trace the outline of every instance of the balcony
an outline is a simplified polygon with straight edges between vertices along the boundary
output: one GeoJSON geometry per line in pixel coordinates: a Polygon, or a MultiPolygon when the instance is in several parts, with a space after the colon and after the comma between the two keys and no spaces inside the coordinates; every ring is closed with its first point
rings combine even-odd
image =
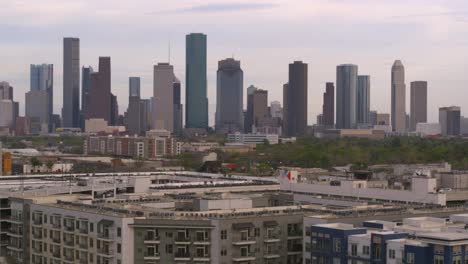
{"type": "Polygon", "coordinates": [[[53,237],[52,240],[53,243],[60,244],[61,242],[61,238],[59,237],[53,237]]]}
{"type": "Polygon", "coordinates": [[[21,237],[23,236],[22,231],[20,233],[20,230],[13,228],[9,228],[11,229],[8,229],[6,233],[10,236],[17,237],[21,237]]]}
{"type": "Polygon", "coordinates": [[[268,253],[265,255],[264,254],[264,258],[267,259],[275,259],[280,258],[280,255],[276,254],[268,253]]]}
{"type": "Polygon", "coordinates": [[[158,236],[150,235],[146,235],[144,239],[144,243],[147,244],[159,244],[160,242],[160,237],[158,236]]]}
{"type": "Polygon", "coordinates": [[[69,232],[74,232],[75,230],[75,229],[74,225],[65,225],[64,227],[64,231],[69,232]]]}
{"type": "Polygon", "coordinates": [[[160,260],[160,253],[158,252],[154,252],[153,254],[147,253],[149,252],[145,252],[144,259],[145,260],[160,260]]]}
{"type": "Polygon", "coordinates": [[[210,262],[210,258],[209,254],[200,255],[196,254],[193,258],[193,261],[196,262],[210,262]]]}
{"type": "Polygon", "coordinates": [[[249,254],[245,254],[237,257],[233,257],[233,262],[241,262],[254,261],[256,259],[254,254],[252,253],[247,253],[249,254]]]}
{"type": "Polygon", "coordinates": [[[210,245],[210,238],[207,236],[203,237],[199,237],[197,236],[195,241],[194,242],[195,245],[210,245]]]}
{"type": "Polygon", "coordinates": [[[101,240],[113,241],[114,239],[114,235],[108,232],[100,232],[97,234],[97,238],[101,240]]]}
{"type": "Polygon", "coordinates": [[[21,217],[10,215],[12,216],[10,216],[4,219],[8,222],[18,224],[22,224],[23,222],[22,218],[19,218],[21,217]]]}
{"type": "Polygon", "coordinates": [[[81,264],[88,264],[88,262],[87,258],[80,258],[78,263],[81,264]]]}
{"type": "Polygon", "coordinates": [[[299,229],[295,229],[293,230],[288,230],[288,239],[302,239],[303,235],[303,231],[299,229]]]}
{"type": "Polygon", "coordinates": [[[189,252],[176,252],[175,255],[175,261],[190,261],[191,256],[189,252]]]}
{"type": "Polygon", "coordinates": [[[88,243],[86,242],[80,242],[79,244],[79,248],[82,249],[88,249],[88,243]]]}
{"type": "Polygon", "coordinates": [[[115,255],[113,251],[114,250],[112,250],[108,248],[98,248],[97,250],[97,254],[101,256],[109,258],[114,256],[115,255]]]}
{"type": "Polygon", "coordinates": [[[40,232],[33,232],[33,239],[35,239],[39,240],[43,238],[43,234],[41,230],[40,232]]]}
{"type": "Polygon", "coordinates": [[[57,251],[53,251],[53,254],[52,254],[54,258],[61,258],[61,253],[58,249],[57,251]]]}
{"type": "Polygon", "coordinates": [[[303,250],[303,246],[300,244],[296,244],[288,246],[288,253],[289,255],[296,254],[302,254],[303,250]]]}
{"type": "Polygon", "coordinates": [[[86,227],[80,227],[79,229],[79,233],[82,234],[88,234],[88,229],[86,224],[86,227]]]}
{"type": "Polygon", "coordinates": [[[64,260],[70,262],[74,262],[75,258],[74,258],[73,254],[71,255],[66,255],[64,256],[64,260]]]}
{"type": "Polygon", "coordinates": [[[264,238],[264,242],[267,243],[275,243],[280,242],[280,238],[278,234],[271,234],[273,235],[265,236],[264,238]]]}
{"type": "Polygon", "coordinates": [[[33,247],[32,250],[34,253],[42,254],[42,247],[33,247]]]}
{"type": "Polygon", "coordinates": [[[256,244],[257,242],[255,237],[241,237],[240,240],[235,240],[233,241],[233,245],[240,246],[245,245],[249,245],[256,244]]]}
{"type": "Polygon", "coordinates": [[[51,228],[54,229],[61,229],[62,227],[60,223],[61,222],[55,222],[51,224],[51,228]]]}
{"type": "Polygon", "coordinates": [[[181,236],[177,236],[176,238],[175,236],[175,244],[190,244],[191,242],[191,241],[190,237],[181,236]]]}
{"type": "Polygon", "coordinates": [[[38,217],[34,218],[33,219],[32,224],[35,225],[42,225],[43,223],[42,217],[38,218],[38,217]]]}
{"type": "Polygon", "coordinates": [[[69,247],[74,247],[75,245],[74,239],[70,239],[72,240],[64,240],[64,246],[69,247]]]}

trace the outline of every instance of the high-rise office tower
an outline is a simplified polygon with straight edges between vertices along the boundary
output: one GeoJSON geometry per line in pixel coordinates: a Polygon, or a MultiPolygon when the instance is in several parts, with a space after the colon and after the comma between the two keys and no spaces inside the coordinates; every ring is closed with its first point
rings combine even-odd
{"type": "Polygon", "coordinates": [[[270,114],[272,118],[277,118],[282,119],[283,117],[283,109],[281,103],[282,102],[276,101],[272,101],[270,104],[270,114]]]}
{"type": "Polygon", "coordinates": [[[356,104],[358,67],[357,65],[349,64],[338,65],[337,68],[336,95],[336,129],[351,129],[356,128],[357,124],[356,104]]]}
{"type": "Polygon", "coordinates": [[[335,90],[334,83],[332,82],[327,82],[326,85],[326,90],[324,94],[323,95],[323,103],[321,120],[321,124],[327,127],[334,127],[335,113],[335,94],[334,96],[335,90]]]}
{"type": "Polygon", "coordinates": [[[207,35],[200,33],[192,33],[186,36],[186,128],[208,128],[208,109],[207,86],[207,35]]]}
{"type": "Polygon", "coordinates": [[[142,122],[141,118],[142,116],[141,111],[144,110],[141,105],[140,90],[140,77],[129,77],[129,102],[127,112],[127,129],[130,135],[141,135],[146,131],[142,131],[142,122]]]}
{"type": "Polygon", "coordinates": [[[84,130],[84,124],[85,114],[87,110],[88,102],[89,87],[90,77],[91,73],[93,73],[93,69],[91,66],[85,67],[83,65],[82,69],[82,73],[81,102],[81,115],[80,120],[82,129],[84,130]]]}
{"type": "Polygon", "coordinates": [[[460,107],[456,106],[452,106],[450,107],[443,107],[439,108],[439,123],[441,128],[441,132],[443,136],[456,136],[460,135],[460,130],[461,116],[460,107]]]}
{"type": "MultiPolygon", "coordinates": [[[[48,132],[52,132],[54,130],[53,117],[53,64],[43,64],[41,65],[30,65],[30,91],[46,91],[47,97],[47,101],[41,101],[37,107],[46,108],[47,118],[40,120],[41,124],[47,124],[48,128],[48,132]]],[[[37,110],[42,113],[44,111],[41,109],[32,109],[37,110]]],[[[34,95],[32,98],[30,93],[30,99],[34,99],[34,95]]],[[[25,108],[28,108],[27,104],[25,108]]],[[[32,110],[31,106],[29,109],[32,110]]]]}
{"type": "Polygon", "coordinates": [[[257,89],[255,86],[251,85],[247,88],[247,108],[244,120],[244,130],[247,134],[248,133],[252,132],[252,126],[254,125],[253,104],[253,97],[254,93],[257,89]]]}
{"type": "Polygon", "coordinates": [[[141,81],[140,77],[129,77],[129,97],[135,97],[140,98],[140,89],[141,81]]]}
{"type": "Polygon", "coordinates": [[[183,134],[182,133],[183,125],[183,106],[181,103],[181,84],[179,79],[175,76],[174,75],[173,90],[173,96],[174,116],[174,134],[179,135],[183,134]]]}
{"type": "Polygon", "coordinates": [[[242,131],[243,127],[243,72],[240,66],[240,62],[231,58],[226,59],[218,62],[217,79],[217,93],[216,118],[216,131],[223,133],[233,133],[242,131]]]}
{"type": "Polygon", "coordinates": [[[427,123],[427,81],[415,81],[410,83],[410,130],[415,132],[417,123],[427,123]]]}
{"type": "Polygon", "coordinates": [[[168,63],[158,63],[154,68],[153,77],[154,75],[153,84],[153,96],[155,105],[154,106],[153,116],[152,129],[164,129],[173,132],[174,130],[174,101],[173,97],[174,93],[173,89],[174,83],[174,73],[173,66],[168,63]]]}
{"type": "Polygon", "coordinates": [[[78,38],[64,38],[63,57],[63,104],[62,113],[63,127],[79,127],[80,125],[79,119],[80,113],[79,109],[80,95],[79,87],[80,85],[80,43],[78,38]]]}
{"type": "Polygon", "coordinates": [[[287,137],[296,136],[300,136],[305,134],[307,126],[307,117],[308,79],[308,68],[307,64],[300,61],[296,61],[293,63],[289,64],[289,83],[284,87],[283,104],[286,111],[284,114],[283,132],[287,137]]]}
{"type": "Polygon", "coordinates": [[[25,98],[25,116],[29,118],[30,120],[31,133],[36,134],[43,134],[49,132],[49,124],[51,123],[52,116],[50,115],[48,107],[49,103],[49,94],[47,90],[32,90],[27,92],[25,98]]]}
{"type": "Polygon", "coordinates": [[[370,101],[370,76],[366,75],[360,75],[359,77],[358,75],[357,96],[357,108],[356,113],[357,123],[360,124],[369,124],[370,101]]]}
{"type": "Polygon", "coordinates": [[[393,131],[399,132],[403,132],[407,130],[406,125],[406,96],[405,73],[405,68],[400,60],[396,60],[393,65],[391,71],[391,123],[393,131]]]}
{"type": "Polygon", "coordinates": [[[110,106],[111,104],[110,113],[110,125],[115,126],[119,125],[119,112],[118,105],[117,96],[111,93],[111,101],[110,106]]]}
{"type": "Polygon", "coordinates": [[[1,83],[0,81],[0,100],[13,100],[13,87],[7,82],[2,81],[1,83]]]}
{"type": "Polygon", "coordinates": [[[109,125],[111,125],[113,120],[112,102],[113,100],[111,92],[111,57],[99,57],[99,67],[98,71],[90,74],[89,87],[87,103],[87,109],[85,117],[87,119],[103,119],[108,122],[109,125]]]}

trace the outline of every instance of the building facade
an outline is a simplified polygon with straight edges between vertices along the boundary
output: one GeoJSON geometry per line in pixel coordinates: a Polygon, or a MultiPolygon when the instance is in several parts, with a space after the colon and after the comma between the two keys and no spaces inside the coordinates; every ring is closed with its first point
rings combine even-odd
{"type": "Polygon", "coordinates": [[[406,125],[406,95],[405,72],[405,68],[400,60],[396,60],[393,65],[391,71],[391,123],[393,131],[398,132],[404,132],[407,130],[406,125]]]}
{"type": "Polygon", "coordinates": [[[283,88],[284,90],[283,105],[286,110],[284,114],[283,131],[284,134],[289,137],[300,136],[306,132],[308,116],[308,106],[307,102],[308,98],[308,65],[300,61],[296,61],[293,63],[289,64],[289,83],[283,88]]]}
{"type": "Polygon", "coordinates": [[[152,123],[151,125],[152,129],[165,129],[174,132],[174,87],[174,71],[173,66],[168,63],[157,63],[159,64],[154,66],[153,77],[153,95],[154,101],[152,119],[152,123]]]}
{"type": "Polygon", "coordinates": [[[186,128],[200,128],[204,129],[208,128],[208,109],[207,86],[207,35],[200,33],[192,33],[186,36],[186,116],[186,128]]]}
{"type": "Polygon", "coordinates": [[[75,128],[80,127],[79,117],[80,115],[80,66],[80,40],[77,38],[64,38],[63,57],[63,100],[62,117],[63,127],[71,127],[75,128]]]}
{"type": "Polygon", "coordinates": [[[322,125],[326,126],[327,127],[334,127],[335,123],[335,89],[334,84],[333,82],[330,82],[326,83],[326,90],[323,96],[322,117],[321,121],[322,125]]]}
{"type": "Polygon", "coordinates": [[[450,107],[443,107],[439,108],[439,122],[441,129],[441,134],[444,136],[456,136],[460,135],[460,123],[461,118],[460,107],[456,106],[452,106],[450,107]]]}
{"type": "Polygon", "coordinates": [[[243,131],[243,72],[240,66],[240,62],[231,58],[226,59],[218,62],[217,79],[217,93],[216,118],[216,131],[220,133],[230,133],[243,131]]]}
{"type": "Polygon", "coordinates": [[[357,81],[358,79],[357,90],[357,96],[356,94],[357,100],[356,104],[357,108],[356,113],[357,124],[370,124],[369,120],[370,104],[370,76],[366,75],[359,75],[357,81]]]}
{"type": "Polygon", "coordinates": [[[346,64],[337,66],[336,96],[336,129],[351,129],[356,128],[357,124],[356,101],[357,94],[358,74],[358,66],[350,64],[346,64]]]}
{"type": "Polygon", "coordinates": [[[99,67],[98,71],[90,74],[89,87],[87,103],[87,110],[86,114],[85,119],[103,119],[108,122],[109,125],[112,125],[112,112],[111,75],[111,57],[99,57],[99,67]]]}
{"type": "Polygon", "coordinates": [[[46,122],[48,127],[48,132],[52,132],[55,128],[52,121],[53,113],[53,64],[43,64],[41,65],[30,65],[30,91],[38,91],[43,90],[47,92],[47,100],[42,102],[42,107],[47,109],[47,115],[46,119],[41,120],[46,122]]]}
{"type": "Polygon", "coordinates": [[[410,131],[415,131],[418,123],[427,123],[427,81],[416,81],[411,83],[410,88],[411,89],[410,100],[410,131]]]}

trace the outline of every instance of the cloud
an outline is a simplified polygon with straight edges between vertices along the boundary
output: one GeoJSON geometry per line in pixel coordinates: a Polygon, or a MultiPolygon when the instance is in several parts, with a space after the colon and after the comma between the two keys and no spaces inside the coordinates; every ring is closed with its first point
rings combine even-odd
{"type": "Polygon", "coordinates": [[[209,4],[197,5],[164,11],[158,11],[147,13],[150,14],[173,13],[218,13],[248,11],[253,11],[268,10],[274,8],[279,5],[275,3],[247,3],[233,2],[231,3],[215,3],[209,4]]]}

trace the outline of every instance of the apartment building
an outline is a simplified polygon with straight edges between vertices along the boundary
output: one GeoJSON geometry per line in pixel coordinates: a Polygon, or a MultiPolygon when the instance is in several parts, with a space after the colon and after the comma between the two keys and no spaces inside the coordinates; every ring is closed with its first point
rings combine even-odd
{"type": "Polygon", "coordinates": [[[84,142],[84,154],[88,155],[97,154],[101,154],[125,157],[137,158],[152,159],[169,155],[176,155],[177,147],[177,143],[175,138],[165,137],[144,137],[112,136],[88,136],[84,142]]]}
{"type": "Polygon", "coordinates": [[[468,233],[465,228],[468,221],[468,214],[457,214],[446,218],[420,217],[408,218],[399,223],[382,221],[364,221],[361,227],[355,227],[351,224],[337,223],[320,224],[305,227],[306,231],[305,264],[320,263],[377,263],[398,264],[455,263],[468,263],[468,233]]]}

